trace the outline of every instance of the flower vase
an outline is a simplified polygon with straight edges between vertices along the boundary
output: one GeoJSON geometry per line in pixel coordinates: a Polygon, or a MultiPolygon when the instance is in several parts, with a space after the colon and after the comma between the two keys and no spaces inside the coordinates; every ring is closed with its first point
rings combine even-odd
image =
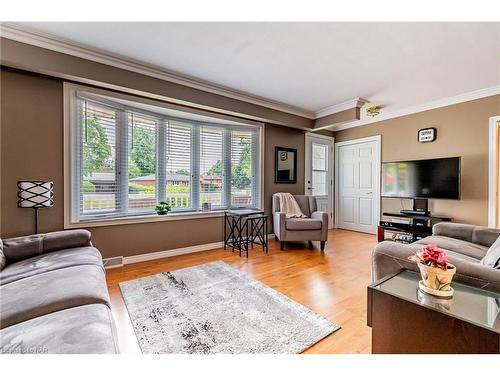
{"type": "Polygon", "coordinates": [[[448,264],[446,270],[439,267],[428,266],[422,263],[418,263],[422,279],[419,283],[419,288],[426,293],[441,297],[451,297],[453,294],[453,289],[451,286],[452,278],[456,272],[456,268],[453,264],[448,264]]]}

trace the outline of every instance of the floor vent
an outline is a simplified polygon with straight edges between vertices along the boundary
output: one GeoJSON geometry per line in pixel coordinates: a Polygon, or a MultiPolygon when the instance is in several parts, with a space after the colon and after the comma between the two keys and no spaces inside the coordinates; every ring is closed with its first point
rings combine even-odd
{"type": "Polygon", "coordinates": [[[122,267],[124,262],[123,261],[123,256],[118,256],[120,257],[107,258],[103,260],[104,267],[109,269],[110,268],[122,267]]]}

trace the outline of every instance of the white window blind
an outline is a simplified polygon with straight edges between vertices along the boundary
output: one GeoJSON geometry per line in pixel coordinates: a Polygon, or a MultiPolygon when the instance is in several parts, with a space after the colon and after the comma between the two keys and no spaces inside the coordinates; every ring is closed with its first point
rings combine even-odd
{"type": "Polygon", "coordinates": [[[208,126],[201,126],[199,130],[200,131],[199,142],[200,146],[198,182],[200,193],[200,204],[208,202],[215,208],[222,208],[227,206],[224,191],[224,181],[226,174],[224,170],[224,164],[225,158],[223,144],[224,146],[224,129],[208,126]]]}
{"type": "Polygon", "coordinates": [[[77,149],[80,171],[77,188],[77,197],[76,206],[80,216],[97,216],[114,214],[121,210],[118,183],[118,165],[119,161],[117,156],[118,124],[118,113],[112,108],[89,101],[79,101],[79,131],[77,135],[78,149],[77,149]]]}
{"type": "Polygon", "coordinates": [[[252,160],[252,156],[255,152],[252,136],[252,132],[247,130],[233,130],[231,133],[231,181],[230,185],[231,191],[231,206],[241,206],[245,207],[251,205],[252,197],[255,193],[253,186],[256,178],[255,167],[252,160]]]}
{"type": "Polygon", "coordinates": [[[192,126],[184,122],[169,119],[166,123],[167,130],[165,146],[166,162],[166,173],[165,198],[159,199],[168,201],[175,210],[189,210],[193,209],[192,190],[192,173],[191,162],[192,148],[191,136],[192,126]]]}
{"type": "Polygon", "coordinates": [[[139,213],[153,210],[157,201],[156,197],[157,188],[156,184],[157,162],[157,157],[156,148],[159,123],[158,119],[132,112],[127,112],[128,122],[128,155],[124,155],[128,160],[128,165],[123,166],[122,174],[128,172],[128,178],[126,178],[128,189],[128,212],[132,212],[139,213]]]}
{"type": "Polygon", "coordinates": [[[71,216],[74,221],[89,221],[107,218],[154,214],[154,206],[162,201],[170,202],[173,212],[200,211],[203,203],[211,203],[212,210],[240,207],[260,207],[260,127],[199,121],[169,116],[118,102],[114,102],[112,98],[100,99],[82,92],[76,92],[71,98],[77,114],[71,124],[73,137],[70,148],[72,164],[71,189],[72,211],[71,216]]]}

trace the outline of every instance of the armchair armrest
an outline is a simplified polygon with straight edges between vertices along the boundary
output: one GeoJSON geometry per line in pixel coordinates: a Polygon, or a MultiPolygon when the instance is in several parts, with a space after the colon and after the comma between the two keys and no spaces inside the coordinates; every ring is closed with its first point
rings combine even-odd
{"type": "Polygon", "coordinates": [[[286,214],[282,212],[274,212],[273,217],[273,229],[275,234],[278,238],[279,240],[284,241],[285,239],[285,230],[286,214]]]}
{"type": "Polygon", "coordinates": [[[74,230],[51,232],[46,234],[42,234],[6,239],[3,242],[4,246],[3,250],[7,263],[11,263],[50,252],[70,248],[91,246],[91,233],[86,230],[81,229],[74,230]]]}
{"type": "Polygon", "coordinates": [[[328,236],[329,218],[329,217],[328,213],[320,211],[316,211],[311,213],[311,218],[316,219],[318,219],[322,221],[322,228],[321,241],[326,241],[328,236]]]}

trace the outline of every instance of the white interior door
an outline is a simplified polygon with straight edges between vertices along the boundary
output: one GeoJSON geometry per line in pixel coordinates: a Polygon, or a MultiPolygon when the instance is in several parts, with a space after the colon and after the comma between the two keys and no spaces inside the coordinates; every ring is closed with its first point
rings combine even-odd
{"type": "Polygon", "coordinates": [[[337,206],[336,211],[337,215],[337,227],[350,230],[371,233],[376,233],[379,216],[380,161],[380,136],[338,143],[336,147],[337,173],[337,206]]]}
{"type": "Polygon", "coordinates": [[[319,211],[327,212],[329,216],[329,227],[333,228],[333,146],[334,138],[315,134],[306,133],[305,175],[305,195],[312,195],[316,197],[317,205],[319,211]]]}

